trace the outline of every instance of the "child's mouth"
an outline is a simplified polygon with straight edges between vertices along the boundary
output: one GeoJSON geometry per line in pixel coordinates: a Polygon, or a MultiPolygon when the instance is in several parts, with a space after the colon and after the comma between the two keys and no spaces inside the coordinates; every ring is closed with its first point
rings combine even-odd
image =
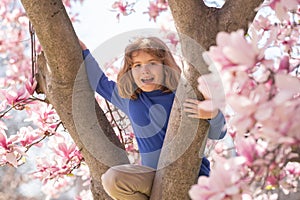
{"type": "Polygon", "coordinates": [[[146,84],[148,83],[152,83],[154,80],[154,78],[145,78],[141,79],[142,82],[146,84]]]}

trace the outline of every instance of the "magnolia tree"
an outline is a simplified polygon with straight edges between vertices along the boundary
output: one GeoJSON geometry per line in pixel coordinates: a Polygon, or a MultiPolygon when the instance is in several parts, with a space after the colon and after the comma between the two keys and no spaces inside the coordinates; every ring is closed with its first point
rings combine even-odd
{"type": "Polygon", "coordinates": [[[299,127],[299,109],[300,101],[299,97],[300,91],[299,68],[300,64],[299,47],[299,1],[271,1],[261,6],[261,8],[268,6],[274,11],[262,13],[256,17],[246,36],[243,30],[230,33],[220,32],[216,39],[216,46],[212,46],[203,55],[212,73],[199,77],[199,89],[208,96],[212,97],[212,101],[204,101],[202,107],[218,107],[228,114],[228,131],[234,139],[237,153],[237,157],[225,158],[227,149],[220,146],[212,157],[216,165],[210,177],[200,177],[197,184],[193,186],[190,192],[192,199],[277,199],[279,195],[273,192],[278,188],[287,193],[297,191],[299,180],[299,127]],[[225,94],[225,99],[219,97],[223,90],[225,94]]]}
{"type": "MultiPolygon", "coordinates": [[[[219,108],[226,114],[227,122],[227,131],[234,140],[236,156],[229,154],[232,149],[221,142],[213,145],[214,149],[209,157],[213,165],[210,177],[200,177],[197,184],[190,186],[189,196],[193,199],[274,199],[280,198],[280,190],[285,193],[296,192],[298,187],[300,171],[299,156],[300,137],[299,133],[300,91],[299,68],[300,64],[299,45],[299,23],[300,17],[299,0],[269,0],[256,9],[260,11],[247,31],[240,29],[230,33],[222,32],[218,33],[214,43],[203,55],[211,73],[202,76],[198,79],[199,87],[203,94],[213,100],[204,100],[200,106],[207,109],[219,108]]],[[[83,180],[83,190],[74,198],[78,199],[92,199],[92,195],[89,190],[90,178],[89,169],[80,150],[69,136],[57,113],[44,95],[40,94],[36,79],[37,63],[37,54],[42,50],[22,6],[13,0],[5,0],[0,2],[0,17],[1,23],[0,52],[2,67],[6,74],[1,78],[0,115],[0,166],[9,165],[16,168],[25,164],[29,152],[47,148],[51,151],[36,158],[35,171],[30,173],[32,178],[41,180],[43,186],[42,190],[50,197],[55,198],[72,186],[77,176],[83,180]],[[13,132],[9,129],[7,124],[15,123],[13,115],[22,114],[29,125],[13,132]]],[[[104,109],[121,142],[129,153],[131,163],[138,162],[137,150],[132,131],[123,114],[97,97],[98,101],[104,109]]],[[[112,9],[117,12],[117,20],[121,20],[125,16],[139,11],[135,9],[135,2],[120,1],[112,2],[112,9]]],[[[161,12],[168,12],[168,3],[164,1],[151,1],[147,10],[142,12],[149,15],[150,20],[156,21],[161,12]]],[[[77,14],[72,14],[72,6],[76,1],[66,0],[62,1],[69,12],[70,19],[75,23],[77,14]]],[[[174,35],[168,35],[167,40],[176,47],[179,39],[174,35]]],[[[116,75],[117,69],[111,62],[108,73],[112,78],[116,75]]]]}

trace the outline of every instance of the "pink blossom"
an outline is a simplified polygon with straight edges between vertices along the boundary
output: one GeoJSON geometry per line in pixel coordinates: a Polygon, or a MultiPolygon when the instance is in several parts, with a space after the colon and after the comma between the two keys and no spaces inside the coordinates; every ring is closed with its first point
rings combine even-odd
{"type": "Polygon", "coordinates": [[[36,161],[36,165],[37,171],[33,173],[34,177],[41,179],[44,182],[42,183],[46,183],[49,179],[51,179],[56,176],[60,169],[60,162],[56,160],[58,159],[52,158],[50,163],[46,158],[37,158],[36,161]]]}
{"type": "Polygon", "coordinates": [[[43,185],[42,189],[44,193],[54,198],[55,197],[57,198],[60,193],[68,189],[73,181],[74,177],[70,176],[65,176],[69,174],[70,174],[72,167],[66,165],[65,160],[61,159],[61,157],[57,157],[53,155],[49,155],[48,157],[38,158],[36,160],[36,167],[37,169],[33,174],[34,177],[39,179],[42,181],[43,185]]]}
{"type": "Polygon", "coordinates": [[[6,134],[3,130],[1,131],[0,132],[0,144],[3,149],[7,149],[8,148],[7,143],[7,138],[6,134]]]}
{"type": "MultiPolygon", "coordinates": [[[[57,134],[49,138],[48,146],[55,152],[45,157],[37,159],[37,170],[33,173],[34,177],[41,179],[43,183],[43,188],[45,189],[51,186],[51,190],[45,192],[51,196],[57,196],[61,192],[71,186],[71,180],[73,176],[74,170],[79,167],[83,159],[79,150],[77,149],[75,144],[69,141],[63,136],[58,133],[57,134]]],[[[85,174],[81,174],[82,177],[85,174]]]]}
{"type": "Polygon", "coordinates": [[[6,89],[8,90],[3,90],[1,91],[4,96],[6,99],[8,104],[12,106],[16,105],[18,103],[22,102],[22,103],[29,98],[29,95],[26,90],[25,87],[20,87],[22,88],[18,89],[15,87],[14,88],[6,89]]]}
{"type": "Polygon", "coordinates": [[[290,67],[289,56],[285,55],[287,56],[284,56],[281,58],[278,70],[279,71],[289,72],[290,70],[289,71],[290,67]]]}
{"type": "MultiPolygon", "coordinates": [[[[37,141],[41,138],[41,134],[38,133],[37,130],[33,130],[33,128],[31,127],[21,127],[17,134],[20,138],[20,144],[24,147],[26,147],[32,144],[37,141]]],[[[35,145],[40,147],[42,144],[43,143],[38,143],[35,145]]]]}
{"type": "Polygon", "coordinates": [[[171,33],[167,35],[167,38],[174,47],[176,47],[179,42],[179,39],[178,39],[176,34],[175,33],[171,33]]]}
{"type": "Polygon", "coordinates": [[[271,24],[269,17],[271,16],[267,16],[259,15],[259,16],[255,18],[252,24],[256,30],[260,30],[262,29],[263,31],[267,31],[271,30],[272,26],[272,22],[271,24]]]}
{"type": "Polygon", "coordinates": [[[248,132],[255,124],[255,120],[253,116],[257,108],[255,103],[250,99],[247,97],[239,95],[235,95],[233,94],[229,96],[228,96],[226,100],[234,112],[234,114],[230,119],[230,126],[234,127],[238,134],[244,134],[248,132]]]}
{"type": "Polygon", "coordinates": [[[294,175],[296,178],[297,176],[300,177],[300,163],[296,162],[288,162],[285,168],[286,171],[290,174],[294,175]]]}
{"type": "Polygon", "coordinates": [[[210,177],[200,176],[196,185],[193,185],[189,192],[190,197],[194,200],[208,200],[212,199],[217,200],[222,200],[227,198],[232,199],[241,199],[242,191],[243,188],[246,183],[242,178],[243,174],[243,165],[246,160],[242,157],[235,157],[227,159],[222,158],[218,157],[214,167],[211,172],[210,177]]]}
{"type": "Polygon", "coordinates": [[[235,141],[236,143],[237,153],[241,156],[245,157],[247,161],[247,165],[251,165],[255,160],[256,158],[256,154],[255,149],[256,143],[254,139],[252,137],[248,138],[237,137],[235,141]]]}
{"type": "Polygon", "coordinates": [[[266,154],[267,150],[267,143],[262,141],[261,140],[257,141],[251,136],[245,137],[241,136],[237,136],[235,140],[237,152],[239,156],[243,156],[246,160],[246,164],[249,166],[251,166],[257,161],[264,158],[262,157],[266,154]]]}
{"type": "Polygon", "coordinates": [[[259,49],[257,48],[257,44],[248,43],[244,36],[244,30],[239,30],[231,33],[219,32],[216,40],[217,46],[210,47],[209,51],[204,53],[204,57],[205,57],[207,62],[215,64],[217,68],[219,67],[222,69],[238,67],[242,69],[247,69],[252,67],[262,58],[258,57],[259,55],[259,49]],[[208,60],[211,59],[211,61],[208,60]]]}
{"type": "MultiPolygon", "coordinates": [[[[279,183],[282,189],[285,194],[289,194],[291,192],[295,192],[297,190],[299,177],[299,173],[297,174],[290,173],[286,168],[284,170],[286,175],[283,180],[282,179],[279,183]]],[[[291,165],[297,164],[299,165],[299,163],[294,162],[290,162],[288,163],[287,163],[286,167],[289,167],[291,165]]],[[[297,167],[299,168],[299,166],[297,167]]]]}
{"type": "Polygon", "coordinates": [[[31,95],[33,94],[35,90],[37,85],[37,81],[35,79],[31,78],[25,82],[25,86],[28,93],[31,95]]]}
{"type": "Polygon", "coordinates": [[[288,11],[293,10],[297,10],[300,2],[299,0],[271,0],[269,4],[269,5],[275,12],[277,16],[280,20],[289,20],[289,18],[288,11]]]}
{"type": "Polygon", "coordinates": [[[167,10],[168,5],[167,1],[157,1],[155,2],[150,2],[150,6],[148,7],[148,11],[143,13],[145,14],[149,14],[150,18],[149,20],[153,19],[154,21],[155,22],[156,22],[156,18],[159,16],[160,12],[162,12],[166,10],[167,10]]]}
{"type": "Polygon", "coordinates": [[[123,0],[118,0],[120,1],[115,1],[112,6],[112,8],[118,12],[117,17],[118,21],[120,19],[120,15],[126,16],[132,13],[133,12],[134,12],[133,6],[136,4],[134,3],[129,4],[127,1],[124,3],[123,0]]]}
{"type": "Polygon", "coordinates": [[[46,199],[58,199],[60,195],[69,190],[70,190],[74,183],[76,177],[72,176],[63,176],[65,177],[54,178],[50,180],[45,184],[43,184],[41,191],[46,194],[46,199]]]}
{"type": "Polygon", "coordinates": [[[79,195],[74,199],[77,200],[92,200],[93,198],[92,194],[90,190],[82,190],[79,195]]]}
{"type": "Polygon", "coordinates": [[[71,8],[72,6],[72,2],[78,2],[83,3],[84,0],[63,0],[64,5],[67,7],[71,8]]]}
{"type": "Polygon", "coordinates": [[[10,163],[12,166],[17,167],[18,165],[18,158],[21,156],[25,155],[25,151],[26,149],[17,145],[19,138],[18,136],[14,135],[7,138],[6,134],[3,129],[2,131],[0,128],[0,163],[10,163]]]}
{"type": "Polygon", "coordinates": [[[59,117],[54,109],[52,105],[50,105],[43,103],[39,103],[41,104],[35,104],[33,107],[32,105],[29,111],[31,115],[31,117],[26,120],[29,121],[33,121],[38,126],[41,131],[51,133],[55,133],[55,131],[57,127],[60,122],[59,117]]]}
{"type": "Polygon", "coordinates": [[[75,153],[76,155],[76,152],[74,152],[76,147],[76,145],[74,143],[69,146],[69,147],[65,144],[67,143],[59,143],[58,145],[58,149],[59,151],[56,150],[57,153],[61,156],[63,156],[67,158],[67,159],[71,159],[69,158],[73,156],[71,155],[75,153]]]}
{"type": "Polygon", "coordinates": [[[300,80],[296,77],[291,76],[287,74],[277,74],[276,73],[275,78],[276,85],[279,91],[276,96],[274,100],[277,104],[280,104],[286,101],[287,100],[291,99],[295,96],[300,94],[300,80]]]}
{"type": "Polygon", "coordinates": [[[63,0],[64,5],[67,7],[71,7],[71,1],[69,0],[63,0]]]}
{"type": "Polygon", "coordinates": [[[286,144],[293,145],[291,144],[299,145],[300,140],[300,136],[298,133],[300,126],[297,122],[300,118],[300,116],[294,114],[300,111],[299,105],[299,101],[293,100],[295,101],[287,101],[279,105],[273,104],[275,103],[269,105],[272,106],[272,113],[268,119],[260,121],[261,127],[258,133],[260,135],[265,139],[270,142],[274,144],[286,144]]]}
{"type": "Polygon", "coordinates": [[[271,73],[269,69],[265,66],[262,63],[260,66],[254,69],[253,70],[253,74],[252,72],[251,76],[259,86],[260,83],[264,83],[268,81],[271,77],[271,73]]]}
{"type": "Polygon", "coordinates": [[[299,143],[300,137],[297,130],[300,128],[300,124],[296,122],[300,119],[300,117],[294,113],[300,112],[300,102],[298,96],[300,92],[300,80],[287,74],[275,74],[275,80],[278,91],[278,93],[274,96],[273,100],[268,103],[260,105],[260,110],[265,112],[260,115],[259,112],[255,115],[256,118],[262,126],[259,132],[265,139],[267,139],[273,143],[287,143],[291,144],[295,143],[299,143]]]}
{"type": "Polygon", "coordinates": [[[76,145],[73,141],[68,141],[64,136],[60,135],[56,135],[55,137],[49,139],[49,141],[48,145],[56,154],[57,155],[67,162],[71,161],[72,160],[76,163],[80,162],[82,158],[82,156],[76,145]]]}

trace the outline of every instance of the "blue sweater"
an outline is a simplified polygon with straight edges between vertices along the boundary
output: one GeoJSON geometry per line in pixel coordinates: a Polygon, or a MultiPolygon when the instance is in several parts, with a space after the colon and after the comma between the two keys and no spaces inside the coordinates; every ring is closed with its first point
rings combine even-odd
{"type": "MultiPolygon", "coordinates": [[[[92,89],[121,110],[127,115],[131,123],[137,142],[141,158],[142,165],[144,165],[156,169],[165,136],[175,94],[173,93],[164,93],[160,90],[157,90],[149,92],[142,92],[135,101],[130,99],[120,97],[115,82],[108,79],[99,66],[96,60],[92,56],[88,50],[84,50],[83,53],[84,58],[89,81],[92,89]]],[[[209,121],[210,125],[208,138],[213,139],[220,139],[224,137],[225,133],[223,129],[225,121],[223,114],[220,111],[217,116],[209,121]]],[[[204,156],[199,174],[208,176],[210,169],[210,163],[204,156]]]]}

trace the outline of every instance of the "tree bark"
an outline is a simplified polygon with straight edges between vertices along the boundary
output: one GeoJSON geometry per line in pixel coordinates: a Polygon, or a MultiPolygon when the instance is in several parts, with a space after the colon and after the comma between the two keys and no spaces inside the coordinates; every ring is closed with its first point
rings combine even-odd
{"type": "Polygon", "coordinates": [[[254,9],[260,5],[264,0],[228,0],[221,9],[207,7],[202,0],[187,0],[183,1],[173,0],[169,0],[169,5],[180,37],[183,55],[190,65],[182,70],[187,82],[185,83],[180,83],[176,93],[177,99],[173,105],[167,132],[159,162],[159,169],[156,174],[152,190],[151,200],[184,200],[189,199],[188,192],[191,186],[196,183],[197,176],[206,142],[208,125],[205,121],[188,119],[182,112],[181,106],[185,97],[202,99],[202,95],[197,92],[197,79],[200,75],[208,72],[207,67],[202,57],[202,52],[215,44],[215,39],[218,32],[223,31],[230,32],[241,28],[247,31],[248,25],[254,19],[255,15],[254,9]]]}
{"type": "Polygon", "coordinates": [[[96,103],[94,93],[89,85],[83,62],[82,53],[78,40],[61,0],[21,0],[23,5],[29,18],[35,29],[38,38],[45,54],[45,57],[39,59],[39,74],[40,82],[49,101],[55,108],[60,118],[70,134],[72,138],[81,151],[85,160],[89,167],[92,178],[92,192],[95,199],[111,199],[104,191],[101,182],[101,176],[110,166],[129,163],[126,153],[102,111],[96,103]]]}

